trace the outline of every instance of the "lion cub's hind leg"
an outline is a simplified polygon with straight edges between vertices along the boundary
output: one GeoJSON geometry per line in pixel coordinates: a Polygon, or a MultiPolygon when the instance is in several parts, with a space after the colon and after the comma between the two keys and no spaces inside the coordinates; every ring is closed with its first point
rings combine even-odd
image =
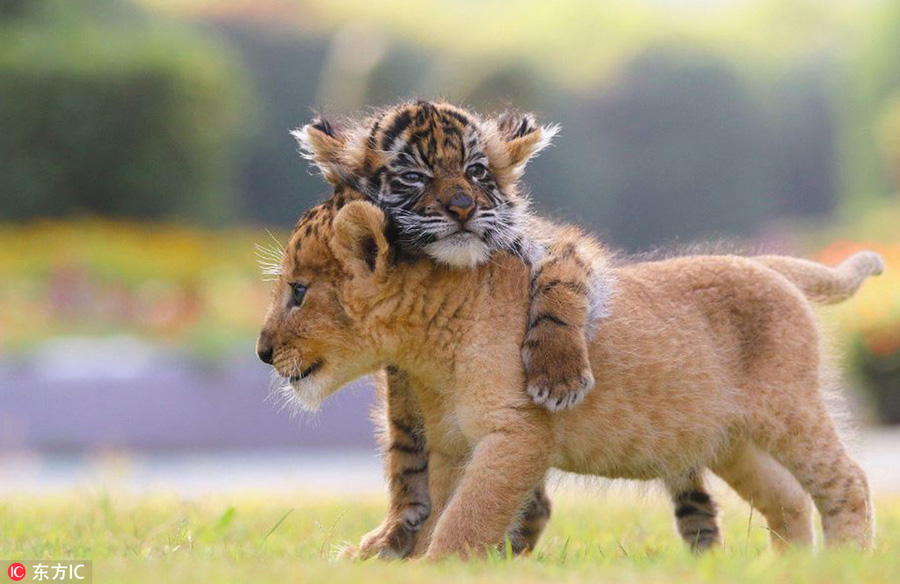
{"type": "Polygon", "coordinates": [[[674,504],[677,529],[682,538],[690,547],[693,552],[700,553],[717,546],[721,544],[721,539],[718,518],[718,507],[709,493],[702,471],[692,471],[685,480],[667,483],[667,487],[674,504]]]}
{"type": "Polygon", "coordinates": [[[603,312],[610,289],[597,280],[603,276],[596,273],[595,267],[602,251],[589,239],[572,228],[558,231],[558,239],[546,246],[546,255],[532,268],[531,303],[529,325],[522,351],[526,374],[527,391],[534,401],[552,411],[578,406],[594,384],[587,348],[590,323],[603,312]]]}
{"type": "Polygon", "coordinates": [[[812,500],[792,474],[769,455],[748,444],[727,459],[711,469],[745,500],[766,518],[772,546],[782,551],[790,546],[811,546],[815,540],[812,519],[812,500]]]}
{"type": "MultiPolygon", "coordinates": [[[[758,428],[754,434],[754,440],[792,473],[812,499],[820,514],[825,542],[830,545],[855,544],[864,550],[871,547],[874,534],[873,511],[867,479],[863,470],[848,454],[824,405],[820,403],[805,404],[790,402],[779,412],[790,422],[780,425],[781,433],[771,427],[758,428]]],[[[803,395],[798,392],[785,391],[786,395],[803,395]]]]}

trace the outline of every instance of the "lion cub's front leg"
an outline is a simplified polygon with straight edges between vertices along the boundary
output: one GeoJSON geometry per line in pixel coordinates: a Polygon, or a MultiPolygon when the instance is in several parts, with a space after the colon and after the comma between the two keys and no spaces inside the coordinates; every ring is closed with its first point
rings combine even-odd
{"type": "Polygon", "coordinates": [[[452,555],[468,556],[472,554],[481,555],[501,544],[507,529],[516,519],[516,515],[533,496],[550,467],[552,437],[549,424],[536,422],[535,416],[526,414],[518,418],[509,415],[509,427],[483,437],[475,446],[452,495],[438,517],[431,517],[434,526],[427,549],[426,557],[433,560],[452,555]]]}
{"type": "Polygon", "coordinates": [[[406,374],[388,367],[383,384],[379,383],[380,398],[385,410],[382,414],[376,414],[377,422],[383,425],[381,435],[384,462],[390,497],[388,514],[377,528],[364,536],[358,548],[348,548],[345,555],[362,559],[373,557],[388,559],[407,557],[413,548],[417,535],[431,510],[428,479],[428,454],[426,448],[422,414],[406,374]]]}
{"type": "MultiPolygon", "coordinates": [[[[386,559],[404,558],[427,550],[431,530],[461,471],[462,462],[458,461],[447,468],[446,457],[436,453],[434,459],[426,449],[423,415],[409,385],[409,378],[400,371],[389,369],[383,379],[379,381],[379,397],[385,411],[375,413],[377,421],[381,426],[381,440],[390,499],[388,513],[379,526],[364,536],[359,546],[347,546],[341,556],[353,559],[365,559],[375,557],[386,559]],[[432,495],[438,496],[432,503],[432,495]]],[[[519,520],[512,526],[508,534],[514,553],[518,555],[533,550],[550,517],[551,505],[542,483],[534,491],[522,510],[519,520]]]]}
{"type": "Polygon", "coordinates": [[[526,371],[527,391],[534,401],[552,411],[573,407],[579,404],[594,384],[587,348],[588,330],[592,320],[601,314],[609,290],[600,279],[604,274],[595,274],[595,259],[602,252],[592,241],[572,228],[558,231],[558,238],[546,247],[546,255],[532,268],[531,303],[529,326],[521,353],[526,371]]]}

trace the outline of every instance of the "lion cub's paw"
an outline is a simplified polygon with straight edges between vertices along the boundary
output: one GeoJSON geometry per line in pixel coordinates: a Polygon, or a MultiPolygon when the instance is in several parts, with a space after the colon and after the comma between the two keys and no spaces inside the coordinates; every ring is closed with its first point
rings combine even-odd
{"type": "Polygon", "coordinates": [[[546,345],[537,350],[524,347],[522,353],[526,374],[527,392],[534,402],[554,412],[578,406],[595,384],[586,352],[586,348],[569,345],[563,349],[546,345]]]}

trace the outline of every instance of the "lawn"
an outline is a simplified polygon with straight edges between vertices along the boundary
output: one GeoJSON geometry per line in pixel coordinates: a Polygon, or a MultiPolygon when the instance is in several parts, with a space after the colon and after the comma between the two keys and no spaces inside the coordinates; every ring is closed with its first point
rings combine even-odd
{"type": "Polygon", "coordinates": [[[105,494],[6,497],[0,509],[0,559],[93,559],[94,582],[289,582],[387,582],[394,584],[413,582],[614,582],[897,582],[900,571],[900,498],[878,499],[878,543],[875,551],[867,556],[850,550],[832,550],[813,554],[799,550],[782,556],[767,550],[765,527],[744,503],[725,497],[723,520],[726,543],[722,551],[699,558],[692,557],[676,538],[666,502],[655,495],[641,496],[611,488],[556,496],[553,520],[537,551],[531,557],[507,560],[499,556],[468,564],[452,561],[437,564],[372,561],[361,563],[333,559],[342,542],[355,541],[379,520],[384,503],[379,496],[324,499],[300,495],[215,495],[197,501],[161,495],[136,498],[105,494]]]}

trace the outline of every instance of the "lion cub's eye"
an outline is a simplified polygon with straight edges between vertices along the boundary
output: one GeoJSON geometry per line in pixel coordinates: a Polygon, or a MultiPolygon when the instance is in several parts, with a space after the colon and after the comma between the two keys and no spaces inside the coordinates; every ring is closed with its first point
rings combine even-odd
{"type": "Polygon", "coordinates": [[[291,302],[293,306],[300,306],[305,296],[307,290],[307,286],[297,283],[291,284],[291,302]]]}
{"type": "Polygon", "coordinates": [[[425,182],[426,176],[423,172],[410,171],[400,173],[399,178],[403,181],[409,183],[420,183],[425,182]]]}
{"type": "Polygon", "coordinates": [[[475,163],[467,167],[466,172],[467,175],[474,180],[482,180],[487,177],[488,173],[486,166],[480,163],[475,163]]]}

